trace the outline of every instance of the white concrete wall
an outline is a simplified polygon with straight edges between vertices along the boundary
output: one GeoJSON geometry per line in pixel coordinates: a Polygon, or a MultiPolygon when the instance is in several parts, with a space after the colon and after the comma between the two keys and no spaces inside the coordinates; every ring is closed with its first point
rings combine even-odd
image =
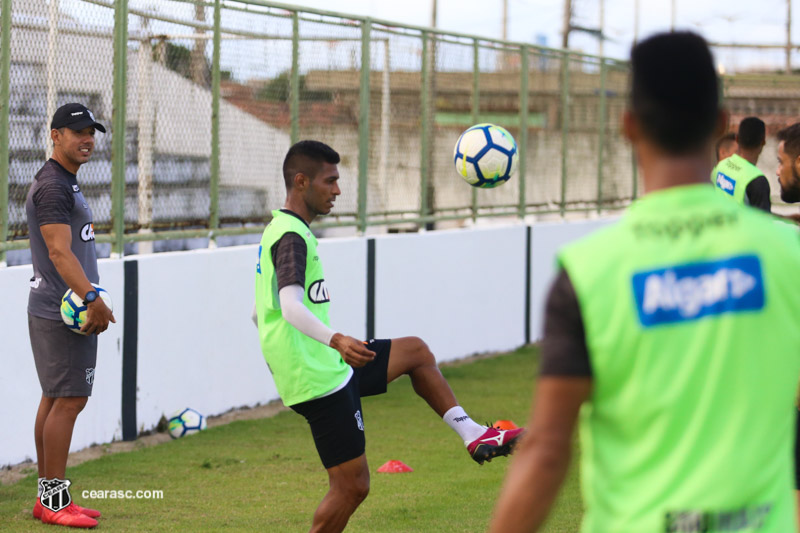
{"type": "Polygon", "coordinates": [[[543,323],[545,298],[556,273],[556,254],[563,245],[587,235],[593,231],[614,222],[617,218],[606,218],[604,219],[574,221],[569,223],[555,222],[542,223],[532,225],[531,248],[531,342],[537,341],[541,338],[543,323]]]}
{"type": "Polygon", "coordinates": [[[524,344],[525,225],[500,228],[440,231],[420,234],[385,236],[376,239],[376,308],[375,325],[377,337],[419,336],[430,346],[438,361],[447,361],[480,352],[512,349],[524,344]]]}
{"type": "MultiPolygon", "coordinates": [[[[127,257],[139,261],[137,419],[139,431],[153,428],[161,417],[188,405],[210,416],[233,408],[278,399],[274,384],[261,355],[257,332],[251,321],[257,245],[127,257]]],[[[524,343],[525,289],[525,225],[376,236],[375,311],[375,336],[381,338],[414,335],[424,338],[442,362],[482,352],[513,349],[524,343]]],[[[29,345],[26,312],[31,266],[0,268],[0,290],[5,302],[0,308],[0,365],[0,466],[35,458],[33,422],[41,393],[29,345]]],[[[114,297],[116,324],[100,337],[94,393],[75,428],[71,450],[121,438],[121,382],[124,294],[123,263],[120,259],[100,261],[101,283],[114,297]]],[[[331,294],[332,327],[357,338],[366,338],[367,240],[363,238],[321,240],[319,248],[331,294]]],[[[607,220],[534,225],[532,237],[531,332],[538,339],[542,302],[552,273],[556,248],[607,223],[607,220]]]]}
{"type": "MultiPolygon", "coordinates": [[[[34,433],[34,421],[41,395],[41,390],[37,376],[29,341],[26,309],[32,270],[30,265],[0,269],[0,293],[5,303],[0,309],[0,360],[3,370],[0,374],[0,465],[17,463],[29,459],[35,460],[34,433]]],[[[78,450],[95,443],[109,442],[121,438],[121,383],[123,303],[123,270],[121,261],[100,260],[99,267],[101,285],[112,295],[114,302],[114,314],[117,322],[99,337],[95,380],[92,397],[77,421],[70,450],[78,450]]]]}

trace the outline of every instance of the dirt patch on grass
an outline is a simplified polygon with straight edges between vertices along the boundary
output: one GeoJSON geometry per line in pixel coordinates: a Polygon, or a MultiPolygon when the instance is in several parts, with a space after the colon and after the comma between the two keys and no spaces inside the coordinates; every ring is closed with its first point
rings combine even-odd
{"type": "MultiPolygon", "coordinates": [[[[153,432],[142,436],[133,441],[118,441],[110,443],[95,445],[69,454],[67,466],[72,467],[87,461],[96,459],[109,454],[132,451],[169,441],[171,437],[165,432],[153,432]]],[[[280,412],[288,409],[278,400],[261,406],[236,408],[220,415],[209,417],[208,426],[213,427],[240,420],[250,420],[271,417],[280,412]]],[[[37,471],[37,466],[35,462],[30,461],[15,465],[11,465],[0,468],[0,485],[7,485],[12,484],[37,471]]],[[[487,352],[449,362],[440,364],[441,367],[452,366],[458,366],[497,356],[497,352],[487,352]]]]}
{"type": "MultiPolygon", "coordinates": [[[[158,433],[154,432],[139,437],[134,441],[118,441],[110,443],[95,445],[69,454],[67,466],[72,467],[87,461],[93,460],[109,454],[132,451],[169,441],[171,437],[165,432],[158,433]]],[[[222,414],[208,418],[208,426],[213,427],[239,420],[250,420],[270,417],[287,409],[279,400],[262,406],[237,408],[222,414]]],[[[37,463],[29,461],[20,464],[6,466],[0,469],[0,485],[10,485],[37,471],[37,463]]]]}

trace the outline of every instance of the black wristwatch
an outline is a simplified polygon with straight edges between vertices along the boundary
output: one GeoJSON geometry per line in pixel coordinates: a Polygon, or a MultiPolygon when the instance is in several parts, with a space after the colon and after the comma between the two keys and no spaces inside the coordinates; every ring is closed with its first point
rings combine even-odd
{"type": "Polygon", "coordinates": [[[97,291],[96,290],[92,290],[88,292],[87,292],[84,298],[83,303],[85,305],[87,305],[93,302],[97,299],[99,295],[97,291]]]}

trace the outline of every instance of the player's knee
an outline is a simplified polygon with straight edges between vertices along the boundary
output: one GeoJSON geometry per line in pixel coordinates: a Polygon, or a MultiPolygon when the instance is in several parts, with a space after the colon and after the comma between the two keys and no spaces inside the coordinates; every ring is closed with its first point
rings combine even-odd
{"type": "Polygon", "coordinates": [[[87,397],[62,397],[56,399],[52,407],[56,409],[60,412],[67,415],[76,416],[82,411],[87,403],[88,399],[87,397]]]}
{"type": "Polygon", "coordinates": [[[415,359],[420,366],[432,365],[436,365],[435,357],[426,343],[420,337],[412,337],[409,339],[411,344],[410,347],[415,359]]]}
{"type": "Polygon", "coordinates": [[[369,493],[370,487],[370,481],[368,476],[366,477],[359,477],[355,479],[341,488],[344,496],[351,506],[356,507],[365,500],[369,493]]]}
{"type": "Polygon", "coordinates": [[[355,483],[353,487],[352,495],[353,500],[359,503],[363,502],[369,494],[370,488],[370,482],[369,477],[365,477],[367,478],[360,479],[355,483]]]}

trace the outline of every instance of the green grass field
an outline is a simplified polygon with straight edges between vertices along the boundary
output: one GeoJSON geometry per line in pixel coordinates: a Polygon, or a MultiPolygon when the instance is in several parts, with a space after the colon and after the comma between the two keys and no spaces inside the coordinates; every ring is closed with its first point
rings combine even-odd
{"type": "MultiPolygon", "coordinates": [[[[313,511],[327,489],[327,480],[303,417],[284,411],[273,418],[235,422],[207,430],[200,434],[137,451],[112,455],[68,469],[67,477],[73,481],[72,493],[77,502],[103,511],[99,528],[115,532],[220,531],[306,532],[313,511]],[[108,499],[83,499],[81,490],[163,490],[162,500],[108,499]]],[[[409,379],[404,377],[391,384],[386,395],[364,399],[363,406],[367,440],[367,455],[372,473],[371,494],[351,519],[347,532],[484,532],[509,463],[505,457],[480,466],[471,460],[458,438],[414,393],[409,379]],[[391,459],[400,459],[415,470],[407,474],[376,474],[377,467],[391,459]]],[[[509,354],[443,368],[443,372],[468,413],[480,423],[508,417],[522,426],[529,412],[537,359],[535,348],[525,348],[509,354]]],[[[37,477],[32,475],[13,485],[0,487],[0,531],[53,531],[30,516],[37,477]]],[[[545,532],[576,532],[582,511],[574,463],[545,532]]]]}

